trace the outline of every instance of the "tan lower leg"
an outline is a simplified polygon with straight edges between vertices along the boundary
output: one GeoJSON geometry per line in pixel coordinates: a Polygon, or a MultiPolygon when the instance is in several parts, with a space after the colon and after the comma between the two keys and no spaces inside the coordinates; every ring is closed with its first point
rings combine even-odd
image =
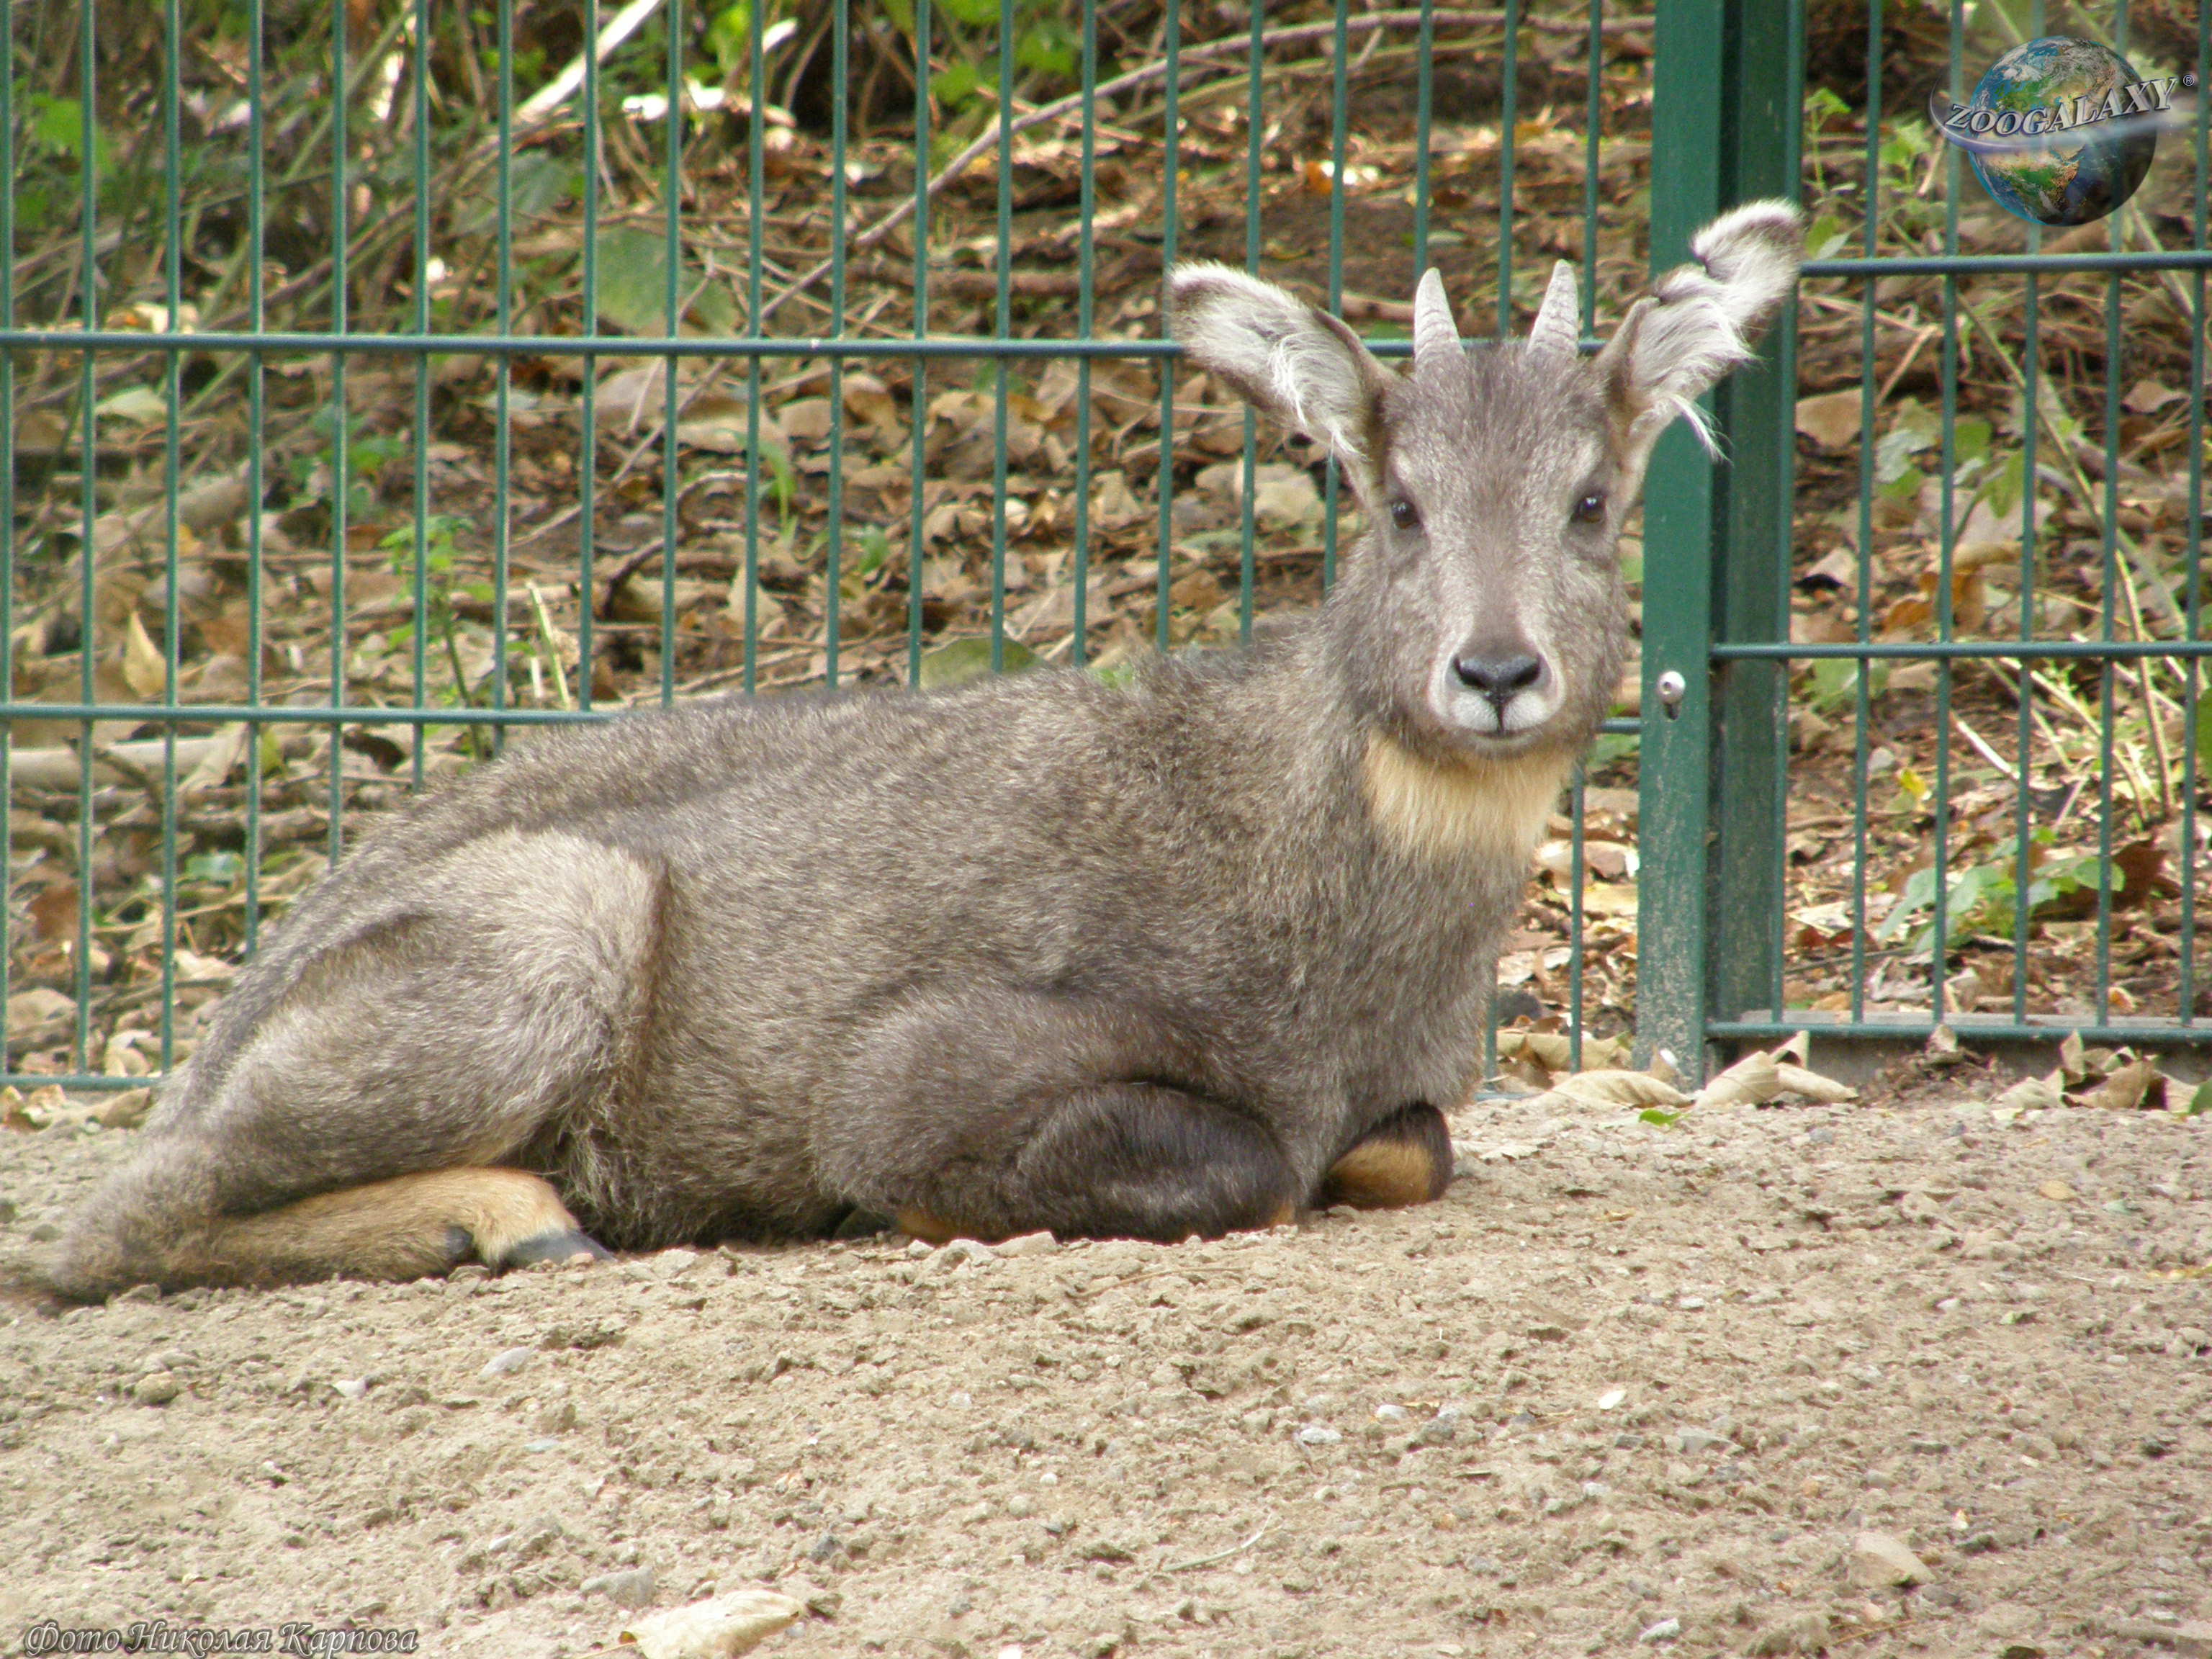
{"type": "Polygon", "coordinates": [[[1427,1202],[1435,1195],[1437,1172],[1434,1162],[1424,1147],[1403,1140],[1374,1139],[1356,1145],[1331,1167],[1324,1182],[1323,1204],[1346,1204],[1359,1208],[1401,1207],[1427,1202]]]}
{"type": "Polygon", "coordinates": [[[210,1232],[204,1272],[207,1277],[250,1282],[307,1279],[337,1274],[398,1280],[444,1271],[453,1261],[453,1229],[465,1232],[476,1258],[495,1266],[526,1240],[577,1231],[577,1224],[547,1182],[522,1171],[493,1167],[435,1170],[324,1194],[262,1214],[222,1220],[210,1232]]]}
{"type": "Polygon", "coordinates": [[[899,1210],[895,1216],[896,1224],[912,1237],[935,1245],[941,1245],[960,1237],[976,1237],[973,1232],[964,1231],[957,1225],[918,1208],[899,1210]]]}

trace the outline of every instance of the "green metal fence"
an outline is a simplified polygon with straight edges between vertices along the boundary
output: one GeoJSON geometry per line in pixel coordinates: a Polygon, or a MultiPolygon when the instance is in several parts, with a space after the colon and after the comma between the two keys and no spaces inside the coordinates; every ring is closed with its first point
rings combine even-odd
{"type": "MultiPolygon", "coordinates": [[[[13,163],[0,198],[0,682],[4,682],[8,1082],[123,1087],[169,1069],[259,928],[361,820],[515,732],[704,691],[921,681],[1043,658],[1103,667],[1141,645],[1229,644],[1333,579],[1341,531],[1334,472],[1181,376],[1158,323],[1158,270],[1196,253],[1302,283],[1395,354],[1415,274],[1442,263],[1463,315],[1524,328],[1553,256],[1580,260],[1588,336],[1715,210],[1754,195],[1800,193],[1805,40],[1797,8],[1665,0],[1655,15],[1605,5],[1263,9],[1233,26],[1164,3],[1062,14],[1030,0],[848,6],[585,4],[563,28],[514,4],[271,19],[252,0],[123,16],[62,1],[16,11],[0,93],[13,163]]],[[[1671,434],[1654,464],[1644,532],[1643,714],[1611,721],[1597,759],[1609,844],[1587,843],[1579,776],[1524,973],[1580,1061],[1584,1032],[1625,1024],[1697,1069],[1710,1040],[1753,1039],[1819,1019],[1840,1034],[1914,1032],[1943,1018],[1953,664],[2086,658],[2102,665],[2096,996],[2111,990],[2118,824],[2112,751],[2131,687],[2186,709],[2179,769],[2160,769],[2181,823],[2178,1002],[2167,1020],[2073,1019],[2109,1037],[2194,1036],[2199,490],[2203,448],[2203,122],[2191,250],[2010,255],[1960,251],[1959,164],[1946,162],[1941,252],[1898,245],[1875,192],[1856,257],[1816,259],[1811,276],[1861,296],[1856,638],[1792,645],[1795,335],[1717,396],[1726,469],[1671,434]],[[2108,605],[2087,640],[2043,640],[2024,602],[2015,640],[1969,639],[1951,611],[1961,283],[1990,272],[2036,284],[2083,270],[2107,285],[2103,560],[2142,552],[2122,522],[2121,352],[2132,272],[2190,273],[2186,532],[2164,633],[2108,605]],[[1866,781],[1880,692],[1857,673],[1848,1007],[1793,1007],[1791,663],[1935,659],[1932,999],[1924,1018],[1885,1018],[1866,987],[1883,958],[1866,781]],[[1940,280],[1942,520],[1932,640],[1877,637],[1877,277],[1940,280]],[[1634,929],[1586,854],[1619,860],[1638,814],[1634,929]],[[1673,666],[1689,690],[1671,717],[1653,688],[1673,666]]],[[[2035,683],[2021,669],[2013,1029],[2028,1024],[2035,683]]],[[[2029,349],[2021,593],[2035,586],[2039,403],[2029,349]]],[[[1869,75],[1863,176],[1885,168],[1880,65],[1869,75]]],[[[1954,88],[1967,38],[1963,8],[1948,22],[1954,88]]]]}
{"type": "MultiPolygon", "coordinates": [[[[1793,633],[1790,580],[1810,567],[1788,393],[1799,381],[1796,333],[1784,329],[1759,371],[1735,376],[1716,398],[1730,464],[1717,469],[1677,432],[1663,441],[1649,484],[1644,674],[1682,672],[1690,688],[1677,721],[1645,720],[1639,1037],[1690,1054],[1705,1041],[1769,1042],[1802,1029],[1845,1039],[1921,1039],[1944,1024],[1966,1041],[2050,1040],[2069,1030],[2097,1042],[2166,1045],[2212,1042],[2196,954],[2202,746],[2212,711],[2201,706],[2206,143],[2202,103],[2191,136],[2166,139],[2165,212],[2131,204],[2051,252],[2042,227],[1995,215],[1955,149],[1933,147],[1913,194],[1941,204],[1916,249],[1886,224],[1886,198],[1910,185],[1886,159],[1885,24],[1931,21],[1931,9],[1871,1],[1865,15],[1866,92],[1861,223],[1806,266],[1806,292],[1848,295],[1858,336],[1852,638],[1809,641],[1793,633]],[[1811,1009],[1788,983],[1807,941],[1791,917],[1790,665],[1850,668],[1851,883],[1844,927],[1848,990],[1811,1009]],[[1931,598],[1915,627],[1883,629],[1870,599],[1877,587],[1877,337],[1885,288],[1930,306],[1937,414],[1931,598]],[[1869,876],[1875,665],[1917,661],[1934,666],[1924,799],[1925,878],[1893,896],[1925,916],[1924,980],[1900,1008],[1875,1006],[1868,977],[1880,956],[1912,960],[1910,934],[1882,928],[1869,876]],[[1960,441],[1965,355],[1977,347],[2015,383],[2019,477],[2003,574],[2014,587],[2014,628],[1960,615],[1958,571],[1969,507],[1996,500],[1960,441]],[[2037,891],[2053,822],[2072,811],[2094,823],[2094,861],[2072,876],[2088,894],[2093,939],[2067,1006],[2034,1010],[2030,995],[2056,895],[2037,891]],[[2123,415],[2129,362],[2152,349],[2184,360],[2182,464],[2151,472],[2123,415]],[[2086,519],[2095,542],[2094,605],[2067,614],[2045,600],[2051,564],[2069,553],[2045,515],[2058,505],[2086,519]],[[2090,279],[2063,298],[2101,308],[2095,369],[2051,362],[2046,313],[2075,272],[2090,279]],[[2009,783],[2002,832],[1981,831],[1986,862],[1962,854],[1953,801],[1967,766],[2009,783]],[[2046,716],[2062,706],[2093,734],[2094,783],[2075,779],[2066,802],[2038,801],[2038,775],[2057,784],[2046,716]],[[2173,958],[2137,996],[2114,969],[2119,908],[2173,958]],[[1990,742],[1961,717],[1960,676],[1971,667],[2010,692],[2009,728],[1990,742]],[[2178,509],[2170,534],[2130,534],[2121,504],[2154,488],[2178,509]],[[2131,768],[2115,748],[2130,721],[2150,754],[2131,768]],[[2129,830],[2151,843],[2130,872],[2114,861],[2129,830]],[[2024,337],[2015,361],[1993,319],[2015,316],[2024,337]],[[2050,676],[2076,665],[2096,676],[2090,690],[2050,676]],[[1962,243],[1962,213],[1979,212],[1975,247],[1962,243]],[[1962,959],[2000,967],[1966,983],[1962,959]]],[[[1725,202],[1802,188],[1802,9],[1713,1],[1660,6],[1652,172],[1655,265],[1725,202]]],[[[1937,10],[1948,53],[1942,84],[1960,100],[1997,52],[2047,32],[2037,3],[1937,10]]],[[[2197,5],[2192,31],[2144,43],[2204,83],[2209,19],[2197,5]]],[[[2110,27],[2105,44],[2129,52],[2127,7],[2104,20],[2048,20],[2069,33],[2110,27]]]]}

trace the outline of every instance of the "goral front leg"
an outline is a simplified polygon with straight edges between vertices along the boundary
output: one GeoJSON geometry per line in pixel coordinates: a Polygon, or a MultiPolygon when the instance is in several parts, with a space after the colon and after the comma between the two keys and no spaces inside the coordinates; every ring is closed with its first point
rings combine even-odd
{"type": "Polygon", "coordinates": [[[1415,1103],[1387,1117],[1339,1157],[1326,1174],[1315,1200],[1316,1208],[1341,1204],[1364,1209],[1403,1207],[1440,1199],[1452,1179],[1454,1161],[1449,1129],[1440,1111],[1426,1103],[1415,1103]]]}

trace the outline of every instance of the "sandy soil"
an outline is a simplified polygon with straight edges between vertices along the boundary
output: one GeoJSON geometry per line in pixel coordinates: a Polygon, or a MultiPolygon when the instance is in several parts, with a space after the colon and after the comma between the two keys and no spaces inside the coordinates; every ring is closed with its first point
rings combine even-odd
{"type": "MultiPolygon", "coordinates": [[[[1696,1115],[1668,1131],[1550,1101],[1476,1104],[1457,1116],[1462,1178],[1438,1206],[1205,1244],[928,1249],[902,1240],[701,1254],[392,1286],[337,1283],[282,1293],[137,1293],[63,1313],[17,1303],[0,1336],[0,1638],[15,1652],[31,1627],[345,1626],[416,1632],[422,1652],[574,1656],[612,1644],[633,1601],[661,1607],[766,1581],[814,1609],[762,1654],[962,1656],[1789,1653],[2055,1656],[2212,1650],[2212,1120],[2073,1110],[2002,1121],[1964,1102],[1696,1115]]],[[[21,1273],[82,1188],[127,1150],[128,1133],[0,1136],[0,1271],[21,1273]]]]}

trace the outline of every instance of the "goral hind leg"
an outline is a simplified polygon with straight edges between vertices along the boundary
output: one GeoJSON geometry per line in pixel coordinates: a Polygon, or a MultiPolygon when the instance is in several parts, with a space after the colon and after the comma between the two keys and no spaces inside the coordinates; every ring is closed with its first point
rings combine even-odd
{"type": "Polygon", "coordinates": [[[1388,1117],[1340,1157],[1327,1173],[1316,1201],[1317,1208],[1341,1204],[1364,1209],[1400,1207],[1433,1201],[1442,1196],[1452,1178],[1454,1161],[1449,1129],[1439,1110],[1425,1103],[1416,1103],[1388,1117]]]}
{"type": "Polygon", "coordinates": [[[182,1095],[147,1132],[137,1157],[80,1209],[46,1273],[64,1296],[91,1300],[143,1282],[264,1284],[345,1274],[391,1279],[441,1272],[470,1255],[495,1265],[597,1253],[551,1186],[514,1165],[563,1115],[621,1096],[647,1014],[661,889],[658,872],[622,852],[568,835],[500,832],[466,844],[418,871],[289,967],[289,981],[243,1025],[219,1029],[191,1063],[182,1095]]]}
{"type": "Polygon", "coordinates": [[[605,1259],[610,1253],[582,1232],[550,1185],[533,1175],[505,1167],[433,1170],[316,1195],[266,1212],[217,1221],[198,1247],[196,1278],[250,1283],[313,1280],[340,1273],[374,1279],[402,1279],[437,1273],[471,1258],[495,1267],[520,1266],[543,1260],[605,1259]]]}

